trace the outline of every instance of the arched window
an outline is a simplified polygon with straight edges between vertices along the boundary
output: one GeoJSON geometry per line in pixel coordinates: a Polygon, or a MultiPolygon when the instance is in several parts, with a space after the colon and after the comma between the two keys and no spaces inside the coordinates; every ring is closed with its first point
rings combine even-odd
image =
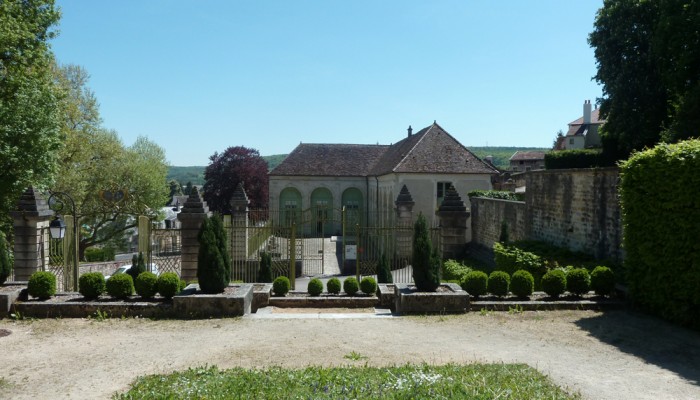
{"type": "Polygon", "coordinates": [[[343,192],[341,204],[345,209],[345,213],[346,222],[348,225],[353,227],[361,221],[362,211],[364,208],[364,204],[362,192],[356,188],[348,188],[343,192]]]}
{"type": "Polygon", "coordinates": [[[297,189],[289,187],[291,188],[285,188],[280,194],[279,200],[280,202],[279,206],[281,222],[285,225],[290,225],[293,223],[299,223],[300,219],[302,203],[302,197],[300,192],[297,189]]]}
{"type": "Polygon", "coordinates": [[[316,188],[311,195],[311,206],[312,218],[314,218],[316,232],[315,233],[324,235],[331,232],[332,228],[332,221],[329,220],[332,218],[333,202],[333,197],[331,192],[326,188],[316,188]]]}

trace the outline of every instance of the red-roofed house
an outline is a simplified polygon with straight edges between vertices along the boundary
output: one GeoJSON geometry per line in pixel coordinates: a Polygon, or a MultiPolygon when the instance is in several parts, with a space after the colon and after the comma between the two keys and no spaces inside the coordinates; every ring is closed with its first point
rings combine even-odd
{"type": "Polygon", "coordinates": [[[599,133],[599,129],[606,121],[599,119],[599,110],[597,107],[592,110],[592,106],[590,100],[584,101],[583,116],[569,123],[569,128],[565,136],[559,138],[555,146],[555,150],[565,150],[591,148],[596,148],[601,146],[599,133]]]}

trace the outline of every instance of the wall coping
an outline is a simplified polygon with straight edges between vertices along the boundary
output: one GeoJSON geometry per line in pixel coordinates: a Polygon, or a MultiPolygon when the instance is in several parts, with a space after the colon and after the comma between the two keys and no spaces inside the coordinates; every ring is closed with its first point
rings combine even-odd
{"type": "Polygon", "coordinates": [[[526,204],[526,202],[524,201],[509,200],[492,198],[488,197],[470,197],[470,201],[477,200],[491,201],[502,202],[518,204],[526,204]]]}

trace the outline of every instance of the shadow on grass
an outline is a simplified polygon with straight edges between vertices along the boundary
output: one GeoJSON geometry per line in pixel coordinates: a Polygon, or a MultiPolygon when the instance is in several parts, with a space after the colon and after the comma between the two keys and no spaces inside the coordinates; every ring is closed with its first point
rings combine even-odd
{"type": "Polygon", "coordinates": [[[669,323],[660,319],[637,312],[620,310],[607,312],[594,317],[581,319],[576,322],[578,326],[600,341],[616,347],[623,352],[639,358],[646,362],[672,372],[687,380],[696,386],[700,386],[700,332],[692,331],[669,323]]]}

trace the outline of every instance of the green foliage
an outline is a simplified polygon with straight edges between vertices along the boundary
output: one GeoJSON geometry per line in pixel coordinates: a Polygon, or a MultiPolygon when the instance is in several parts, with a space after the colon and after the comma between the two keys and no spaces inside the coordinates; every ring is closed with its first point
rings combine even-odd
{"type": "Polygon", "coordinates": [[[53,273],[46,271],[38,271],[31,275],[28,281],[28,292],[30,296],[37,298],[41,300],[45,300],[56,294],[56,278],[53,273]]]}
{"type": "Polygon", "coordinates": [[[541,277],[545,274],[547,269],[541,257],[534,253],[523,250],[517,246],[517,242],[511,245],[507,245],[497,242],[493,244],[494,258],[496,264],[496,268],[511,275],[518,270],[525,270],[531,273],[535,280],[535,287],[539,287],[541,277]]]}
{"type": "Polygon", "coordinates": [[[114,248],[108,247],[91,247],[84,250],[84,258],[86,262],[96,262],[113,261],[115,257],[115,252],[114,248]]]}
{"type": "Polygon", "coordinates": [[[422,213],[420,213],[414,226],[414,231],[412,257],[413,279],[418,291],[435,291],[440,283],[440,273],[441,263],[438,257],[434,254],[428,230],[427,222],[422,213]]]}
{"type": "Polygon", "coordinates": [[[501,227],[499,237],[499,242],[506,244],[510,241],[509,238],[509,232],[508,225],[507,221],[503,220],[501,223],[501,227]]]}
{"type": "Polygon", "coordinates": [[[258,283],[267,283],[272,282],[272,259],[270,254],[266,252],[262,252],[260,255],[260,269],[258,275],[258,283]]]}
{"type": "Polygon", "coordinates": [[[488,292],[500,297],[507,295],[509,291],[510,281],[510,276],[506,272],[502,271],[493,271],[488,278],[488,292]]]}
{"type": "Polygon", "coordinates": [[[278,276],[273,282],[273,292],[278,296],[285,296],[289,292],[291,285],[289,279],[285,276],[278,276]]]}
{"type": "Polygon", "coordinates": [[[61,116],[59,106],[60,91],[52,78],[53,55],[50,50],[49,41],[57,35],[53,28],[59,22],[60,14],[51,0],[26,1],[22,0],[2,0],[0,5],[0,158],[2,162],[0,172],[0,229],[7,232],[11,224],[7,211],[13,210],[20,195],[29,186],[47,186],[55,175],[61,141],[60,132],[61,116]]]}
{"type": "Polygon", "coordinates": [[[4,284],[7,279],[10,275],[12,270],[12,264],[10,260],[10,254],[4,233],[0,232],[0,285],[4,284]]]}
{"type": "Polygon", "coordinates": [[[486,294],[488,286],[488,276],[485,272],[481,271],[471,271],[465,275],[459,285],[471,296],[478,297],[486,294]]]}
{"type": "Polygon", "coordinates": [[[510,290],[515,296],[522,297],[529,297],[533,293],[534,289],[534,279],[532,275],[528,271],[524,270],[518,270],[512,275],[510,283],[510,290]]]}
{"type": "Polygon", "coordinates": [[[316,296],[320,295],[323,291],[323,283],[320,279],[316,278],[312,278],[309,282],[307,286],[307,290],[310,296],[316,296]]]}
{"type": "Polygon", "coordinates": [[[158,276],[151,272],[148,271],[140,273],[134,282],[136,292],[140,297],[145,298],[150,298],[154,296],[158,291],[157,284],[158,276]]]}
{"type": "Polygon", "coordinates": [[[544,292],[553,297],[557,297],[565,292],[567,285],[566,274],[562,270],[558,269],[554,269],[547,272],[542,278],[542,288],[544,292]]]}
{"type": "Polygon", "coordinates": [[[229,282],[231,263],[226,242],[226,234],[224,230],[222,221],[217,214],[204,220],[198,234],[199,247],[197,275],[200,288],[204,293],[221,293],[227,286],[229,282]]]}
{"type": "Polygon", "coordinates": [[[89,272],[80,276],[78,281],[79,285],[79,293],[84,297],[89,300],[97,299],[100,295],[104,293],[106,289],[106,284],[105,279],[103,274],[99,272],[89,272]]]}
{"type": "Polygon", "coordinates": [[[587,168],[613,166],[615,160],[608,158],[600,149],[575,149],[569,150],[554,151],[550,152],[545,155],[545,169],[564,169],[587,168]]]}
{"type": "Polygon", "coordinates": [[[343,285],[343,289],[346,294],[350,296],[354,296],[359,290],[359,284],[356,278],[354,277],[349,277],[344,280],[343,285]]]}
{"type": "Polygon", "coordinates": [[[179,282],[178,288],[178,292],[182,291],[183,290],[187,287],[187,283],[184,279],[180,279],[179,282]]]}
{"type": "Polygon", "coordinates": [[[569,292],[578,296],[585,294],[590,290],[590,286],[591,282],[589,273],[586,269],[580,268],[577,268],[570,270],[566,277],[567,289],[569,292]]]}
{"type": "Polygon", "coordinates": [[[672,145],[662,144],[650,150],[634,154],[628,161],[622,164],[620,191],[624,231],[623,245],[626,251],[625,266],[630,293],[638,304],[667,319],[700,328],[698,313],[700,309],[700,244],[700,208],[698,204],[700,160],[700,140],[692,140],[672,145]]]}
{"type": "Polygon", "coordinates": [[[376,280],[372,277],[365,277],[361,280],[360,285],[360,290],[364,293],[369,295],[373,295],[376,294],[377,290],[377,284],[376,280]]]}
{"type": "Polygon", "coordinates": [[[481,197],[513,201],[524,201],[524,195],[520,193],[516,193],[507,191],[487,190],[475,190],[468,193],[468,197],[481,197]]]}
{"type": "Polygon", "coordinates": [[[597,266],[591,273],[591,289],[594,290],[597,295],[605,296],[610,295],[614,291],[615,287],[615,279],[613,271],[609,268],[604,266],[597,266]]]}
{"type": "Polygon", "coordinates": [[[461,281],[465,275],[472,271],[472,269],[462,263],[452,259],[448,259],[443,263],[442,276],[444,280],[454,280],[461,281]]]}
{"type": "Polygon", "coordinates": [[[393,283],[393,278],[390,267],[387,261],[386,255],[382,252],[377,269],[377,279],[379,283],[393,283]]]}
{"type": "Polygon", "coordinates": [[[132,295],[134,291],[134,285],[132,277],[128,274],[117,274],[111,276],[106,282],[106,289],[108,294],[113,297],[117,299],[125,299],[132,295]]]}
{"type": "Polygon", "coordinates": [[[329,279],[326,285],[328,293],[333,294],[339,294],[341,290],[341,283],[339,279],[334,277],[329,279]]]}
{"type": "Polygon", "coordinates": [[[177,274],[173,272],[165,272],[160,275],[157,279],[156,284],[157,291],[163,298],[170,299],[182,290],[182,284],[184,281],[180,280],[177,274]]]}
{"type": "Polygon", "coordinates": [[[143,254],[142,252],[139,252],[137,256],[135,253],[132,257],[132,266],[125,272],[131,276],[134,282],[138,276],[142,273],[147,271],[143,254]]]}

